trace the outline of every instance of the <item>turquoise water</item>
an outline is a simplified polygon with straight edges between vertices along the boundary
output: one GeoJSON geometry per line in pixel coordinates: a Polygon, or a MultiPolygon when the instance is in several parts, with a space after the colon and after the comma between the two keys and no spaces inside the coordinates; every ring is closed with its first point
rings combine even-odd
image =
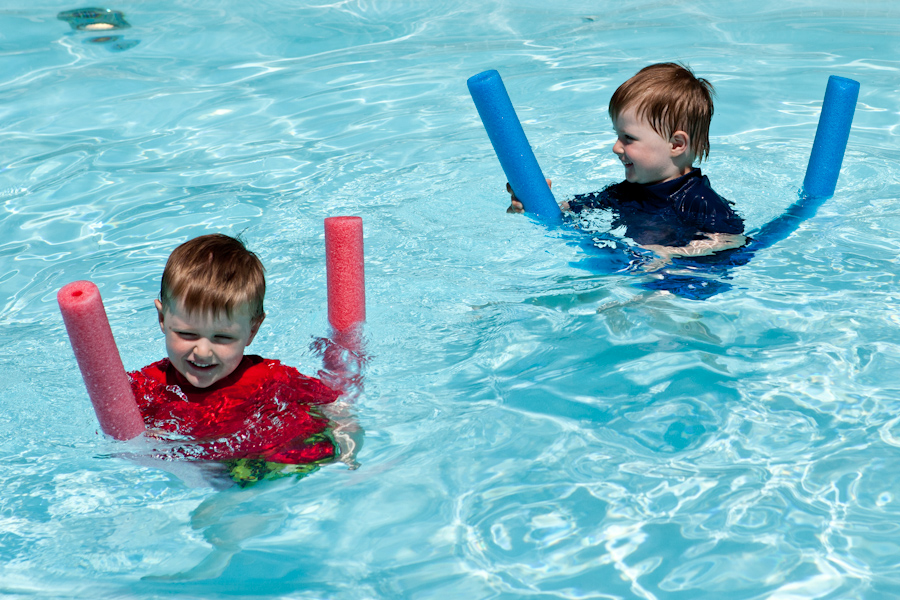
{"type": "Polygon", "coordinates": [[[78,6],[40,0],[0,11],[0,132],[3,150],[0,175],[0,399],[0,594],[10,598],[582,598],[699,599],[892,598],[900,594],[900,382],[898,254],[900,247],[900,11],[894,2],[620,2],[450,2],[125,2],[115,5],[132,25],[114,42],[91,42],[97,33],[75,32],[55,14],[78,6]],[[143,447],[101,437],[57,310],[55,292],[68,281],[89,278],[99,285],[127,369],[159,359],[165,352],[152,305],[166,256],[180,241],[207,232],[241,233],[269,267],[268,319],[251,349],[314,373],[322,366],[314,339],[327,335],[322,219],[337,214],[361,214],[366,228],[369,363],[354,412],[366,435],[358,471],[334,464],[301,481],[281,481],[241,491],[188,485],[196,480],[117,456],[143,447]],[[639,288],[650,274],[602,274],[578,269],[579,249],[524,217],[505,215],[504,179],[465,87],[466,78],[487,68],[499,69],[557,198],[599,188],[622,177],[605,106],[614,88],[643,65],[660,60],[684,60],[718,87],[710,160],[703,170],[755,228],[797,199],[828,75],[856,78],[863,86],[837,194],[793,236],[731,272],[732,289],[701,302],[639,288]]]}

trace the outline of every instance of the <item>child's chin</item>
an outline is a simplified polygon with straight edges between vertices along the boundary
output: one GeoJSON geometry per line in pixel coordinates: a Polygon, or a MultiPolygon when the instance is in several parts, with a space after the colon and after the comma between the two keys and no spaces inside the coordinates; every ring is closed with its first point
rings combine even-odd
{"type": "Polygon", "coordinates": [[[194,387],[200,389],[204,389],[212,386],[218,380],[208,380],[204,381],[193,381],[191,382],[194,387]]]}
{"type": "Polygon", "coordinates": [[[190,371],[186,373],[182,372],[182,374],[189,383],[196,388],[204,389],[209,387],[216,383],[221,377],[211,374],[208,376],[199,377],[193,372],[190,371]]]}

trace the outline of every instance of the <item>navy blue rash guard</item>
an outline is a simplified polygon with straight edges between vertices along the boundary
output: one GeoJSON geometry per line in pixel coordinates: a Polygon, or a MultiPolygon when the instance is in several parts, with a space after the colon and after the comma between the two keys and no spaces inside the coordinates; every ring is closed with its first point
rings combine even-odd
{"type": "Polygon", "coordinates": [[[570,210],[577,214],[586,209],[610,209],[614,214],[612,229],[625,226],[625,235],[641,245],[685,246],[693,240],[704,239],[703,233],[741,234],[744,230],[743,220],[731,209],[732,203],[721,197],[711,188],[708,178],[697,167],[687,174],[676,179],[652,185],[635,184],[625,181],[610,186],[599,192],[575,196],[569,203],[570,210]]]}

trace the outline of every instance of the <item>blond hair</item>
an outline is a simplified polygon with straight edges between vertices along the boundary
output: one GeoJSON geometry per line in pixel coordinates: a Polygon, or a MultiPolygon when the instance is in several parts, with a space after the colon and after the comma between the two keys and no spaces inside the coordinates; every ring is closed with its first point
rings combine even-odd
{"type": "Polygon", "coordinates": [[[240,239],[221,234],[210,234],[195,238],[178,246],[169,257],[163,274],[159,299],[165,309],[169,309],[178,301],[188,313],[211,311],[214,315],[224,312],[230,318],[234,312],[244,306],[248,306],[252,321],[260,320],[264,317],[265,269],[257,255],[247,249],[240,239]]]}
{"type": "Polygon", "coordinates": [[[714,110],[713,99],[715,92],[711,83],[705,79],[697,78],[688,67],[675,63],[660,63],[645,67],[619,87],[613,95],[609,104],[609,114],[613,121],[626,109],[634,109],[637,118],[646,120],[655,132],[667,140],[674,131],[682,130],[689,135],[692,157],[701,161],[709,155],[709,129],[714,110]]]}

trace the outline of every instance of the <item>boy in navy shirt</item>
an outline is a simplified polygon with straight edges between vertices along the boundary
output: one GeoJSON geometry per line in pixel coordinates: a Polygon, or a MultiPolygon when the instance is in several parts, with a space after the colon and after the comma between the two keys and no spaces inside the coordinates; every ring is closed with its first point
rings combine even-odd
{"type": "MultiPolygon", "coordinates": [[[[661,63],[647,66],[618,88],[610,100],[609,111],[618,138],[612,149],[625,166],[625,181],[610,186],[599,192],[581,195],[561,204],[562,209],[578,214],[588,209],[604,209],[613,211],[612,229],[624,227],[624,235],[667,260],[673,256],[699,256],[742,246],[745,242],[743,221],[731,207],[731,203],[718,195],[711,187],[707,178],[692,164],[709,155],[709,125],[713,114],[712,85],[706,80],[697,78],[687,67],[673,63],[661,63]]],[[[523,212],[523,206],[513,195],[509,212],[523,212]]]]}

